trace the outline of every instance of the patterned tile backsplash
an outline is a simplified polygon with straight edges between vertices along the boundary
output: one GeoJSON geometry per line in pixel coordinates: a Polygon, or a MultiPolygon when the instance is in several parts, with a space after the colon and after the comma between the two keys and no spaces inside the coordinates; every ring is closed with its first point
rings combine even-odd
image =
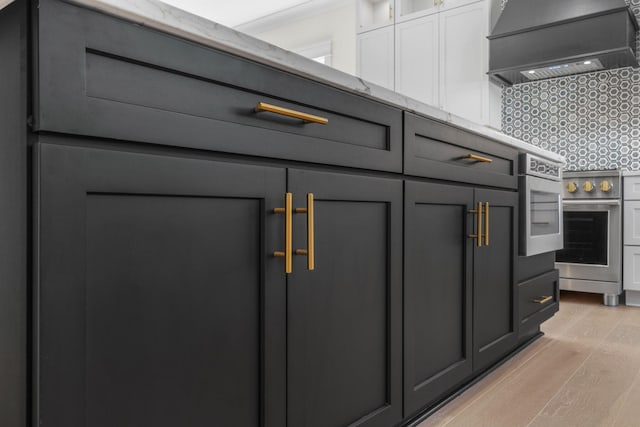
{"type": "MultiPolygon", "coordinates": [[[[504,133],[565,156],[567,160],[566,170],[620,169],[625,170],[640,170],[640,69],[622,68],[523,84],[502,88],[502,129],[504,133]]],[[[628,0],[635,14],[640,18],[640,0],[628,0]]]]}

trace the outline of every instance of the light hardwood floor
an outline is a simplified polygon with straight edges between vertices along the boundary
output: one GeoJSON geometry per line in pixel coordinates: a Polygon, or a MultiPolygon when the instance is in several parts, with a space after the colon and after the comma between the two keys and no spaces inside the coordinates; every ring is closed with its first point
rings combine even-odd
{"type": "Polygon", "coordinates": [[[542,326],[545,335],[419,425],[419,427],[516,427],[520,426],[545,427],[587,427],[591,426],[640,427],[640,308],[620,306],[615,308],[602,306],[602,295],[562,292],[560,311],[542,326]]]}

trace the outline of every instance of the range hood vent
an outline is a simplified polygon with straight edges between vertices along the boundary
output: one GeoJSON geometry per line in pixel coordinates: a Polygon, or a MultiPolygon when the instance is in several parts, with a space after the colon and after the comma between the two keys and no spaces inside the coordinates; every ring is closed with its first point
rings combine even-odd
{"type": "Polygon", "coordinates": [[[631,66],[638,67],[636,56],[636,33],[638,29],[638,22],[625,0],[509,0],[490,37],[490,58],[489,75],[495,80],[508,85],[587,72],[631,66]]]}

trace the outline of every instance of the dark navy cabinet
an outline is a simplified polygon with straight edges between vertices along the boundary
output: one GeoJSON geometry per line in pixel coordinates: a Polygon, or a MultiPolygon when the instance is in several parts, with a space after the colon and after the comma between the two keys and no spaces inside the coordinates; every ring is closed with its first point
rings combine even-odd
{"type": "Polygon", "coordinates": [[[39,215],[37,311],[39,420],[42,425],[132,426],[153,425],[323,426],[328,425],[386,426],[401,422],[402,262],[402,181],[296,170],[287,169],[69,146],[58,138],[48,138],[36,146],[39,215]],[[272,253],[285,250],[286,217],[273,211],[284,205],[286,192],[292,192],[294,205],[306,206],[306,194],[314,195],[312,239],[308,237],[306,215],[296,214],[292,230],[294,247],[313,249],[315,264],[310,271],[306,256],[295,256],[291,274],[285,274],[285,259],[272,253]]]}
{"type": "Polygon", "coordinates": [[[541,334],[538,326],[558,310],[557,280],[551,256],[517,259],[517,150],[468,131],[363,96],[61,0],[17,0],[0,11],[0,137],[0,349],[0,425],[8,427],[217,426],[260,427],[385,427],[409,425],[541,334]]]}
{"type": "Polygon", "coordinates": [[[470,378],[473,372],[480,372],[495,363],[516,347],[518,335],[514,260],[517,248],[517,192],[489,190],[458,186],[407,181],[405,189],[405,338],[404,346],[405,415],[409,415],[430,404],[470,378]]]}
{"type": "Polygon", "coordinates": [[[473,271],[474,245],[468,235],[473,233],[474,225],[472,216],[469,212],[474,206],[474,188],[407,181],[405,189],[405,321],[404,366],[405,415],[409,416],[436,400],[470,377],[473,371],[473,271]]]}

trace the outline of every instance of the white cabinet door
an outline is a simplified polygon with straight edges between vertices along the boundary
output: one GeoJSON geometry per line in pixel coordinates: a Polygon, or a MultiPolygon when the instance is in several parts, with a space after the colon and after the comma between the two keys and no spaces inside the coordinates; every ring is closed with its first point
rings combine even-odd
{"type": "Polygon", "coordinates": [[[624,200],[640,200],[640,177],[624,177],[624,200]]]}
{"type": "Polygon", "coordinates": [[[624,267],[623,276],[623,286],[625,290],[631,290],[640,291],[640,246],[624,246],[624,256],[623,263],[624,267]]]}
{"type": "Polygon", "coordinates": [[[624,245],[640,245],[640,201],[624,201],[624,245]]]}
{"type": "Polygon", "coordinates": [[[396,46],[395,73],[395,91],[428,104],[439,106],[439,79],[438,75],[439,47],[438,15],[434,14],[405,22],[397,25],[395,38],[396,46]]]}
{"type": "Polygon", "coordinates": [[[366,81],[394,90],[394,26],[389,26],[378,29],[357,35],[357,75],[366,81]]]}
{"type": "Polygon", "coordinates": [[[484,1],[460,7],[440,13],[440,91],[441,101],[445,110],[478,123],[487,123],[489,105],[488,100],[489,82],[487,73],[488,31],[489,15],[487,11],[488,2],[484,1]]]}

